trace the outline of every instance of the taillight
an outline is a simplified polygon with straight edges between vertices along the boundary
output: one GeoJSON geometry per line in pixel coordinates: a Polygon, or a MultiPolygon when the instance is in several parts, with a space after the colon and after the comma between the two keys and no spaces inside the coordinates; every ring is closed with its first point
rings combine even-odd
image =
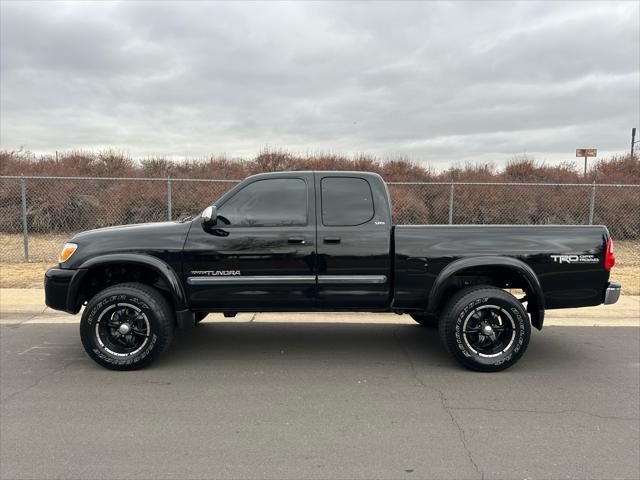
{"type": "Polygon", "coordinates": [[[613,251],[613,243],[611,238],[609,238],[607,244],[605,256],[604,266],[607,271],[610,271],[611,269],[615,264],[615,257],[613,251]]]}

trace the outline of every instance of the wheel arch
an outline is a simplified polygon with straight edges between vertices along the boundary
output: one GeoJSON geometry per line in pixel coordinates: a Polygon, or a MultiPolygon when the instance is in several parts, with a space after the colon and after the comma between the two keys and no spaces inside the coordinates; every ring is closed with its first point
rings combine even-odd
{"type": "Polygon", "coordinates": [[[90,258],[78,266],[78,274],[74,275],[69,290],[67,302],[69,309],[78,312],[83,300],[83,289],[86,282],[93,272],[104,268],[128,266],[141,268],[155,273],[162,281],[170,298],[171,303],[176,311],[182,311],[188,309],[186,295],[178,276],[173,268],[161,259],[145,254],[106,254],[90,258]]]}
{"type": "Polygon", "coordinates": [[[452,280],[465,274],[474,275],[479,271],[493,272],[493,274],[499,276],[501,272],[507,272],[521,280],[528,299],[527,311],[531,314],[531,324],[539,330],[543,327],[545,307],[544,295],[541,284],[536,274],[530,266],[520,260],[509,257],[495,256],[483,256],[459,259],[447,265],[437,276],[428,297],[427,312],[436,313],[445,299],[445,295],[451,288],[452,280]]]}

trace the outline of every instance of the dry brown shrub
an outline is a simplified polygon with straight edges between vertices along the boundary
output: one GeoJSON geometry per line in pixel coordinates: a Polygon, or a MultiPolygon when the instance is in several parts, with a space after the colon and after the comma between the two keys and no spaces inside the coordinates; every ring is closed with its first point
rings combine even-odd
{"type": "MultiPolygon", "coordinates": [[[[640,184],[640,162],[637,156],[624,155],[600,160],[592,164],[587,176],[582,175],[575,160],[552,166],[528,157],[516,157],[501,170],[488,163],[468,163],[438,172],[404,158],[381,160],[365,154],[348,157],[336,154],[296,155],[285,151],[265,149],[253,160],[213,157],[178,162],[159,157],[136,160],[116,151],[94,152],[73,151],[54,155],[36,155],[26,151],[0,152],[0,175],[166,178],[219,179],[239,180],[254,173],[290,170],[348,170],[377,172],[390,182],[475,182],[568,183],[585,184],[579,187],[455,185],[454,223],[486,223],[585,224],[588,218],[591,191],[588,185],[593,182],[605,184],[640,184]]],[[[86,180],[34,180],[28,180],[28,229],[35,233],[68,232],[114,224],[163,220],[167,218],[167,182],[86,180]]],[[[448,223],[449,185],[391,185],[390,190],[394,205],[394,220],[399,223],[448,223]]],[[[598,187],[593,222],[607,224],[616,238],[640,238],[640,196],[636,188],[598,187]]],[[[198,211],[230,188],[233,184],[173,181],[172,186],[173,218],[178,218],[198,211]]],[[[21,231],[19,181],[0,179],[0,232],[15,233],[21,231]]]]}

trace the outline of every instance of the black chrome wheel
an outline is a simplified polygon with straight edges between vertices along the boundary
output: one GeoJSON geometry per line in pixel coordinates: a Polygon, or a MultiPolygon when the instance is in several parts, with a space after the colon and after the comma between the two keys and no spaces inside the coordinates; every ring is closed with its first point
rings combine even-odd
{"type": "Polygon", "coordinates": [[[149,341],[150,331],[149,319],[137,306],[127,303],[116,303],[102,311],[95,326],[97,339],[101,347],[110,354],[118,356],[127,356],[134,355],[144,348],[149,341]]]}
{"type": "Polygon", "coordinates": [[[509,349],[515,340],[516,328],[513,318],[505,309],[495,305],[483,305],[471,311],[466,317],[462,327],[463,339],[470,351],[482,357],[489,358],[499,356],[509,349]]]}
{"type": "Polygon", "coordinates": [[[497,371],[505,369],[514,364],[522,357],[529,343],[531,328],[529,317],[521,302],[509,293],[493,286],[477,286],[463,289],[455,293],[449,300],[443,310],[439,326],[439,332],[444,345],[451,354],[464,366],[473,370],[484,371],[497,371]]]}
{"type": "Polygon", "coordinates": [[[80,327],[81,339],[86,352],[93,360],[104,367],[116,370],[129,370],[141,368],[149,364],[167,348],[171,341],[175,325],[175,318],[170,305],[159,291],[147,285],[136,283],[126,283],[111,286],[96,294],[88,303],[83,312],[80,327]]]}

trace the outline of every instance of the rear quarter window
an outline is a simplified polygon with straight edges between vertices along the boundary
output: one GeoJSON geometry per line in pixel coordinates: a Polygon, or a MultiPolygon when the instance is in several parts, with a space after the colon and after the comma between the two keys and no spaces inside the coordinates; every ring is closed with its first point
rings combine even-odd
{"type": "Polygon", "coordinates": [[[372,190],[368,182],[362,178],[350,177],[324,177],[321,182],[322,223],[326,226],[354,226],[366,223],[374,217],[374,210],[372,190]]]}

